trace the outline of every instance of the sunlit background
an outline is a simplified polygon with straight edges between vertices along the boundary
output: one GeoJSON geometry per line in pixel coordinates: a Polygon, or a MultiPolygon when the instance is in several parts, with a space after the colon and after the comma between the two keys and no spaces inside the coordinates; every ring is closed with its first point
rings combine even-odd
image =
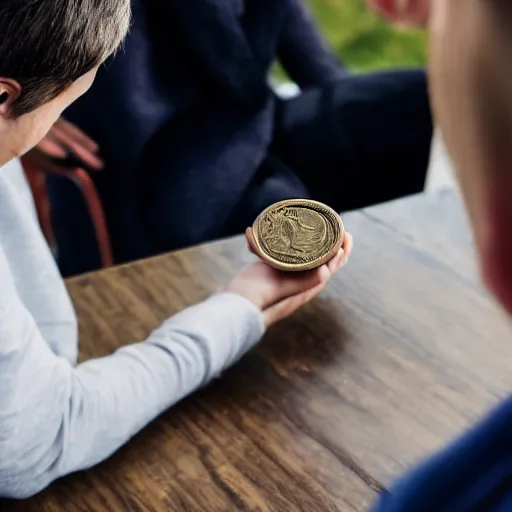
{"type": "MultiPolygon", "coordinates": [[[[364,0],[305,0],[309,5],[323,32],[341,61],[349,69],[353,71],[364,71],[396,67],[421,66],[426,63],[426,41],[425,32],[421,30],[400,29],[392,27],[366,7],[364,0]]],[[[276,69],[277,75],[281,81],[286,78],[281,69],[276,69]]]]}
{"type": "MultiPolygon", "coordinates": [[[[358,72],[393,68],[422,66],[426,65],[426,34],[424,30],[399,29],[388,24],[366,6],[364,0],[303,0],[308,3],[320,26],[322,31],[343,64],[351,71],[358,72]]],[[[427,189],[435,189],[448,186],[453,187],[454,183],[451,163],[439,138],[434,137],[431,165],[427,182],[427,189]]],[[[282,84],[284,95],[297,93],[296,87],[292,84],[282,84]]],[[[275,78],[281,83],[289,81],[281,69],[276,68],[275,78]]]]}
{"type": "Polygon", "coordinates": [[[352,70],[370,70],[401,66],[412,66],[423,65],[426,60],[425,32],[418,30],[398,29],[392,27],[368,9],[365,5],[364,0],[307,0],[325,35],[342,61],[352,70]]]}

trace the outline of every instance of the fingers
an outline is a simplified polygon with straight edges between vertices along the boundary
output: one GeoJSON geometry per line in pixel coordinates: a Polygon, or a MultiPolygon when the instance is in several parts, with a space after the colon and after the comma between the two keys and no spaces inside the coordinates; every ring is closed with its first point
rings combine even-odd
{"type": "Polygon", "coordinates": [[[343,246],[334,258],[311,274],[308,278],[312,280],[307,283],[310,287],[282,299],[264,310],[263,316],[266,326],[268,327],[292,314],[319,294],[325,287],[330,278],[343,266],[346,264],[353,248],[353,239],[350,233],[346,233],[343,246]]]}
{"type": "Polygon", "coordinates": [[[281,272],[268,266],[262,262],[258,261],[242,270],[228,285],[225,290],[242,296],[248,299],[263,311],[287,298],[306,292],[328,281],[331,272],[326,265],[314,271],[302,273],[281,272]]]}
{"type": "Polygon", "coordinates": [[[287,272],[282,272],[269,267],[262,263],[268,273],[267,279],[268,285],[265,290],[264,299],[262,305],[264,310],[288,298],[299,295],[327,282],[331,275],[330,271],[326,265],[318,269],[312,271],[299,273],[287,272]]]}
{"type": "Polygon", "coordinates": [[[367,2],[370,6],[372,8],[381,14],[389,18],[395,13],[395,0],[367,0],[367,2]]]}
{"type": "Polygon", "coordinates": [[[330,272],[332,274],[336,273],[340,268],[346,264],[347,260],[346,254],[344,250],[340,249],[334,258],[329,261],[326,265],[330,272]]]}
{"type": "Polygon", "coordinates": [[[254,239],[254,235],[251,227],[248,227],[245,233],[249,251],[254,254],[257,255],[256,248],[255,250],[256,244],[256,243],[254,239]]]}
{"type": "Polygon", "coordinates": [[[341,268],[346,265],[351,254],[353,247],[353,238],[350,233],[346,232],[345,234],[343,246],[342,247],[334,258],[327,263],[328,267],[331,273],[335,273],[341,268]]]}
{"type": "Polygon", "coordinates": [[[354,244],[352,235],[348,232],[345,232],[344,240],[343,244],[343,248],[347,261],[350,256],[352,252],[354,244]]]}
{"type": "Polygon", "coordinates": [[[53,126],[50,135],[67,150],[72,152],[77,158],[93,169],[98,170],[103,169],[103,162],[96,153],[98,146],[77,128],[67,122],[61,120],[53,126]]]}
{"type": "Polygon", "coordinates": [[[345,257],[342,249],[338,254],[330,263],[333,267],[333,271],[329,267],[329,263],[318,269],[318,283],[314,286],[304,291],[286,298],[264,310],[263,315],[265,325],[268,327],[291,315],[318,295],[325,287],[327,283],[332,276],[342,265],[345,257]]]}
{"type": "Polygon", "coordinates": [[[76,126],[65,119],[61,117],[55,125],[56,128],[61,128],[71,136],[75,140],[88,150],[95,153],[99,152],[99,145],[76,126]]]}
{"type": "Polygon", "coordinates": [[[37,149],[46,156],[64,159],[68,157],[72,154],[85,165],[92,169],[99,170],[104,167],[104,163],[98,155],[99,145],[91,139],[78,128],[62,118],[57,121],[43,140],[38,144],[37,149]]]}
{"type": "Polygon", "coordinates": [[[328,280],[322,282],[316,286],[302,293],[286,299],[266,309],[263,313],[264,324],[268,327],[278,322],[291,315],[296,311],[309,302],[323,290],[328,280]]]}
{"type": "MultiPolygon", "coordinates": [[[[263,303],[265,309],[278,303],[287,298],[299,295],[327,282],[331,277],[335,273],[346,264],[353,247],[353,240],[350,234],[346,232],[344,243],[344,247],[340,249],[337,255],[326,264],[314,270],[303,272],[282,272],[265,265],[259,268],[260,272],[266,272],[267,276],[261,276],[261,279],[272,280],[273,286],[268,288],[268,292],[265,296],[263,303]]],[[[247,228],[246,235],[249,248],[253,253],[257,254],[255,247],[254,236],[251,228],[247,228]]]]}
{"type": "Polygon", "coordinates": [[[42,139],[38,145],[37,149],[46,155],[53,158],[59,158],[64,159],[68,156],[68,152],[58,141],[54,140],[51,136],[48,135],[42,139]]]}
{"type": "Polygon", "coordinates": [[[281,300],[268,308],[264,312],[264,320],[266,325],[269,326],[292,314],[298,309],[310,301],[320,293],[325,287],[330,278],[348,261],[342,248],[337,255],[328,263],[324,265],[312,273],[308,287],[281,300]]]}
{"type": "MultiPolygon", "coordinates": [[[[303,272],[281,272],[260,261],[244,269],[228,286],[226,290],[243,296],[249,299],[263,311],[266,325],[270,325],[291,314],[318,294],[325,286],[334,273],[347,263],[353,246],[353,240],[351,234],[346,232],[343,246],[329,262],[314,270],[303,272]]],[[[256,254],[258,253],[252,229],[248,228],[246,232],[247,243],[250,251],[256,254]]]]}
{"type": "Polygon", "coordinates": [[[394,22],[416,25],[423,25],[427,23],[429,16],[431,0],[367,0],[367,3],[380,14],[387,19],[394,22]]]}

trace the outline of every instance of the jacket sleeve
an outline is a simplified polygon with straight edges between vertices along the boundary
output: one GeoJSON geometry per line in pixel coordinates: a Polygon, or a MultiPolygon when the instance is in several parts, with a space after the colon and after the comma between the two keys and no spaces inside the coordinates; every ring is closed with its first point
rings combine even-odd
{"type": "Polygon", "coordinates": [[[284,0],[287,6],[285,20],[278,47],[278,56],[281,63],[292,80],[303,89],[316,86],[326,85],[343,77],[347,74],[322,36],[311,14],[304,4],[304,0],[284,0]]]}
{"type": "Polygon", "coordinates": [[[230,294],[217,294],[200,304],[185,310],[168,320],[144,342],[126,346],[110,356],[86,362],[75,368],[66,360],[55,355],[43,338],[34,321],[17,296],[13,281],[2,260],[3,255],[0,248],[0,497],[24,498],[35,494],[63,475],[88,468],[108,457],[149,422],[192,391],[205,384],[238,359],[260,339],[264,329],[261,314],[253,304],[238,296],[230,294]]]}

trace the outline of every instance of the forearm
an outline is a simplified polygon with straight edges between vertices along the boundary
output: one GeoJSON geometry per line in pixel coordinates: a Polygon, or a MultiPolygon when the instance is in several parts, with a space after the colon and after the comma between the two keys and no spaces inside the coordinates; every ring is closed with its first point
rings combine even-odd
{"type": "Polygon", "coordinates": [[[87,362],[75,368],[52,354],[33,326],[24,333],[21,326],[16,333],[28,339],[22,350],[0,355],[0,386],[4,395],[0,398],[0,496],[24,497],[35,493],[63,475],[90,467],[108,457],[150,421],[189,393],[206,383],[239,358],[259,340],[263,332],[262,314],[247,300],[229,294],[221,294],[184,311],[167,321],[144,342],[125,347],[108,357],[87,362]]]}
{"type": "Polygon", "coordinates": [[[301,0],[286,0],[287,11],[279,44],[278,53],[280,61],[293,80],[302,88],[323,85],[342,78],[345,74],[343,69],[319,31],[314,19],[301,0]]]}

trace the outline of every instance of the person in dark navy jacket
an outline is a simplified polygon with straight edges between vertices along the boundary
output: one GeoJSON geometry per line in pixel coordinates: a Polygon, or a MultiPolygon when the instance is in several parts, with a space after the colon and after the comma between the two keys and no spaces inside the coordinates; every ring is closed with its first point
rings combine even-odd
{"type": "MultiPolygon", "coordinates": [[[[302,0],[132,0],[133,24],[123,50],[101,69],[91,91],[64,114],[69,123],[62,119],[38,148],[55,158],[78,158],[92,169],[105,168],[99,173],[92,173],[105,207],[117,262],[122,262],[242,232],[262,209],[275,201],[292,197],[311,197],[328,203],[339,210],[348,210],[423,190],[432,131],[424,71],[416,70],[349,77],[321,37],[302,0]],[[277,58],[304,94],[289,101],[279,100],[269,85],[270,69],[277,58]]],[[[96,268],[99,264],[95,241],[80,196],[73,185],[54,176],[48,182],[61,269],[67,275],[96,268]]]]}

